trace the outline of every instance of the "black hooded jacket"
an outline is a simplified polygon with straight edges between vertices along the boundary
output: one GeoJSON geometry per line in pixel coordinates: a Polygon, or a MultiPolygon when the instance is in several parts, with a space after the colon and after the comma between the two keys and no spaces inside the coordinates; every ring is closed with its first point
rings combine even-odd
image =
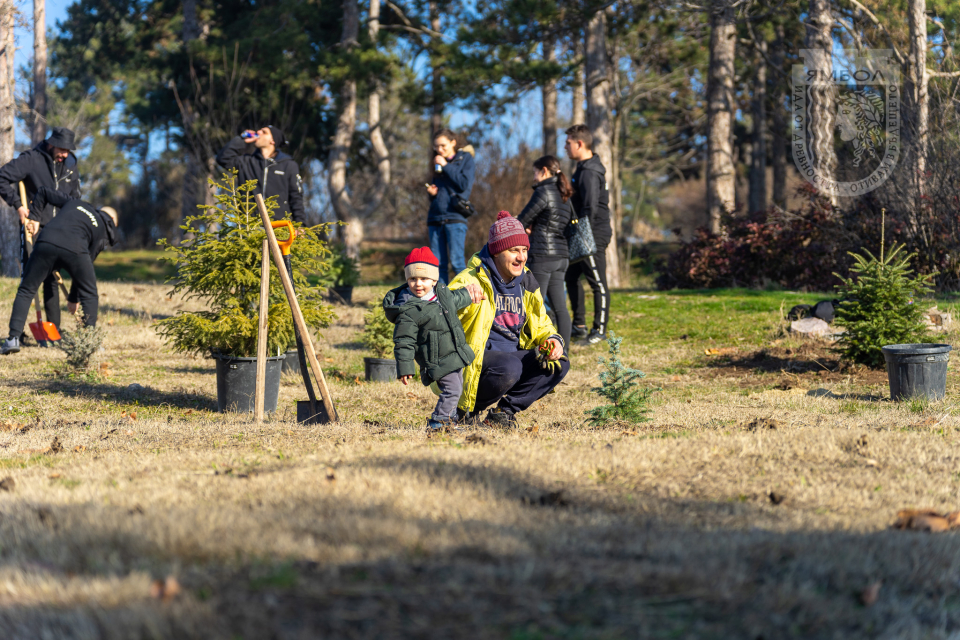
{"type": "Polygon", "coordinates": [[[530,200],[519,215],[518,219],[526,229],[531,229],[529,254],[535,256],[558,258],[569,258],[568,244],[563,232],[573,216],[570,203],[564,203],[558,187],[558,177],[552,176],[533,185],[534,193],[530,200]]]}
{"type": "Polygon", "coordinates": [[[590,221],[595,242],[599,249],[605,249],[612,237],[612,231],[609,208],[609,196],[606,184],[605,168],[597,155],[593,155],[590,159],[579,162],[572,178],[574,192],[571,201],[578,218],[587,217],[590,221]]]}
{"type": "Polygon", "coordinates": [[[104,248],[116,243],[116,228],[112,218],[89,203],[78,199],[70,198],[57,191],[42,187],[36,195],[31,206],[31,219],[35,208],[39,210],[52,205],[59,209],[58,215],[50,221],[37,236],[36,243],[47,243],[76,254],[88,254],[92,262],[104,248]]]}
{"type": "Polygon", "coordinates": [[[228,143],[217,155],[216,161],[226,169],[236,168],[238,172],[238,186],[250,180],[257,180],[257,187],[253,193],[261,193],[265,199],[277,195],[278,207],[274,212],[274,218],[278,220],[290,216],[294,222],[307,223],[303,202],[301,180],[298,164],[287,154],[279,151],[274,158],[265,158],[259,148],[253,153],[245,153],[250,146],[238,135],[228,143]]]}
{"type": "MultiPolygon", "coordinates": [[[[76,156],[71,152],[62,163],[55,163],[44,140],[33,148],[22,153],[15,159],[0,168],[0,195],[6,203],[16,209],[22,205],[18,183],[23,180],[28,200],[34,200],[40,188],[45,187],[62,193],[71,198],[79,199],[81,195],[79,170],[76,156]]],[[[39,221],[42,228],[57,214],[57,207],[49,201],[41,210],[29,205],[30,219],[39,221]]]]}

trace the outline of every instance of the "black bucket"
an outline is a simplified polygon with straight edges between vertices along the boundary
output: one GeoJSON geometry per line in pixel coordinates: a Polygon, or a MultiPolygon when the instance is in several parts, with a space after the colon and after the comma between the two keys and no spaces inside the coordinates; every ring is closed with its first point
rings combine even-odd
{"type": "Polygon", "coordinates": [[[886,361],[891,399],[898,401],[915,397],[924,397],[930,400],[942,400],[945,395],[947,368],[951,346],[946,344],[901,344],[883,346],[882,351],[886,361]]]}
{"type": "Polygon", "coordinates": [[[298,351],[295,348],[287,351],[283,354],[283,359],[281,373],[284,374],[293,374],[299,376],[300,374],[300,368],[298,355],[298,351]]]}
{"type": "MultiPolygon", "coordinates": [[[[238,412],[254,412],[255,399],[257,358],[214,355],[216,367],[218,411],[222,413],[227,411],[238,412]]],[[[265,412],[272,412],[276,410],[278,399],[282,365],[285,356],[266,357],[266,367],[264,408],[265,412]]]]}
{"type": "Polygon", "coordinates": [[[348,306],[352,304],[352,295],[354,287],[351,285],[347,286],[331,286],[328,290],[330,300],[334,303],[348,305],[348,306]]]}
{"type": "Polygon", "coordinates": [[[385,359],[364,357],[365,380],[375,382],[391,382],[397,379],[396,361],[393,359],[385,359]]]}

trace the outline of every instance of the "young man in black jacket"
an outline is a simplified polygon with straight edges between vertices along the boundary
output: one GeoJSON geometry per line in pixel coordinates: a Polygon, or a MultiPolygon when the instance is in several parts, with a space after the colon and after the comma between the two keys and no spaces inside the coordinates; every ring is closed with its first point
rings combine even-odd
{"type": "MultiPolygon", "coordinates": [[[[49,138],[0,168],[0,195],[6,203],[18,211],[21,224],[21,272],[27,263],[26,247],[26,232],[28,228],[34,236],[57,215],[57,207],[50,203],[39,209],[31,208],[30,201],[34,200],[39,189],[43,187],[58,191],[72,198],[81,198],[80,179],[76,156],[71,152],[76,149],[74,132],[64,127],[54,127],[49,138]],[[23,181],[28,201],[22,203],[18,184],[23,181]]],[[[59,327],[61,317],[58,287],[52,275],[42,283],[46,319],[59,327]]]]}
{"type": "Polygon", "coordinates": [[[278,207],[274,212],[274,218],[278,220],[290,216],[293,221],[307,224],[306,216],[303,204],[302,183],[298,165],[289,155],[278,150],[285,144],[284,134],[278,127],[267,126],[256,131],[248,130],[233,139],[218,153],[216,161],[227,170],[236,168],[238,172],[238,186],[250,180],[257,180],[257,186],[253,193],[260,193],[266,199],[274,195],[278,196],[278,207]],[[247,147],[252,144],[256,149],[255,153],[247,153],[247,147]]]}
{"type": "Polygon", "coordinates": [[[39,286],[58,269],[66,269],[73,281],[68,297],[68,310],[75,314],[78,303],[83,307],[85,325],[96,326],[98,311],[98,292],[93,262],[102,250],[116,242],[117,212],[109,207],[96,208],[91,204],[78,199],[72,199],[52,189],[41,187],[31,203],[31,213],[42,211],[47,205],[59,208],[58,215],[49,222],[38,236],[17,291],[9,324],[10,336],[0,344],[0,354],[17,353],[20,349],[20,340],[32,300],[39,286]]]}
{"type": "Polygon", "coordinates": [[[606,262],[605,251],[611,240],[612,232],[608,203],[609,197],[606,183],[605,168],[599,158],[591,150],[593,139],[591,131],[584,125],[574,125],[566,130],[567,139],[565,149],[569,157],[578,163],[572,179],[574,191],[571,201],[578,218],[589,218],[597,250],[595,255],[571,265],[567,270],[565,279],[574,314],[572,334],[577,337],[585,337],[582,344],[593,345],[606,338],[610,298],[606,280],[606,262]],[[585,276],[594,294],[594,320],[592,330],[587,334],[585,323],[585,312],[584,293],[579,280],[581,276],[585,276]]]}

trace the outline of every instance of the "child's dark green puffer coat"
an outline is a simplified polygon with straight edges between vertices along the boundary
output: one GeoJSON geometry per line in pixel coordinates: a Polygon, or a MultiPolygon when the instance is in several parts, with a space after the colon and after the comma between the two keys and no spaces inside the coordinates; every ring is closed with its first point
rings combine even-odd
{"type": "Polygon", "coordinates": [[[467,343],[457,312],[473,303],[467,289],[452,291],[439,281],[434,288],[438,301],[426,302],[414,296],[406,285],[393,289],[384,296],[383,306],[387,319],[395,324],[394,337],[395,346],[394,355],[397,362],[397,377],[415,374],[414,362],[420,365],[422,383],[427,385],[449,373],[462,369],[474,361],[475,354],[467,343]]]}

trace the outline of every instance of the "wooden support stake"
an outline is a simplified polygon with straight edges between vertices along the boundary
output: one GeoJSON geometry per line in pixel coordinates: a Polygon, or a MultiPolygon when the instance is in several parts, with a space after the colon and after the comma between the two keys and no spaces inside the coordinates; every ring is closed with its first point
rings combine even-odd
{"type": "Polygon", "coordinates": [[[270,266],[269,244],[266,237],[263,242],[263,248],[261,266],[261,283],[259,305],[259,316],[257,340],[257,357],[255,401],[255,419],[257,424],[261,424],[264,417],[265,393],[265,382],[268,330],[268,317],[270,266]]]}
{"type": "Polygon", "coordinates": [[[333,422],[338,420],[337,414],[321,368],[318,362],[311,337],[297,301],[291,278],[286,269],[281,251],[271,224],[270,218],[261,194],[256,194],[255,198],[259,209],[266,233],[271,255],[278,269],[287,299],[290,305],[294,321],[300,333],[309,364],[314,373],[328,417],[333,422]]]}

